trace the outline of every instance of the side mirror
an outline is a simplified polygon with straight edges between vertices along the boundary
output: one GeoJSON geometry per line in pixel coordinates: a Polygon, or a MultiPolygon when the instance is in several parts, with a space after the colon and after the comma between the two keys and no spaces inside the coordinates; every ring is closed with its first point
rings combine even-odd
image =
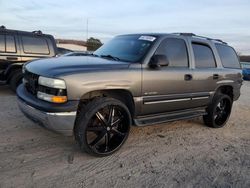
{"type": "Polygon", "coordinates": [[[155,68],[161,66],[168,66],[169,64],[169,62],[166,56],[164,55],[153,55],[151,58],[150,63],[149,61],[149,66],[153,68],[155,68]]]}

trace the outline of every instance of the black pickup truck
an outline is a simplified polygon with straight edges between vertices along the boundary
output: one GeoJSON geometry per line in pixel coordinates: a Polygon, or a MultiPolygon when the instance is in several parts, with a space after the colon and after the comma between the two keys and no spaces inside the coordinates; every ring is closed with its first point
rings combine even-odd
{"type": "Polygon", "coordinates": [[[50,35],[44,34],[40,31],[27,32],[7,29],[2,25],[0,28],[0,84],[9,84],[12,90],[15,91],[17,87],[22,81],[22,67],[25,62],[40,58],[44,58],[53,57],[57,55],[57,50],[56,43],[54,37],[50,35]]]}

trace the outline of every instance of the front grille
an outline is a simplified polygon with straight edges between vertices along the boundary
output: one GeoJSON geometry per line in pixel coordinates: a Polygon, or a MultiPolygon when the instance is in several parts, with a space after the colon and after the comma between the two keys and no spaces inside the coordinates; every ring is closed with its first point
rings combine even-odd
{"type": "Polygon", "coordinates": [[[24,84],[28,92],[29,92],[34,95],[36,95],[38,90],[38,81],[39,75],[29,72],[26,70],[24,74],[24,78],[25,80],[24,84]]]}

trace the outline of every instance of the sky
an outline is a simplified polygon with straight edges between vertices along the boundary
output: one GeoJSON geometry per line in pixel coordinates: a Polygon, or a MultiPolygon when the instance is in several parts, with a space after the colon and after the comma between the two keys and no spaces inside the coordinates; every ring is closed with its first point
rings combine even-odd
{"type": "Polygon", "coordinates": [[[0,0],[0,25],[5,25],[7,28],[28,31],[39,30],[53,35],[57,38],[75,39],[86,40],[87,36],[101,39],[102,42],[106,42],[116,35],[129,33],[150,32],[170,33],[175,32],[191,32],[196,34],[224,40],[234,47],[240,53],[246,55],[250,55],[250,0],[177,0],[82,0],[0,0]]]}

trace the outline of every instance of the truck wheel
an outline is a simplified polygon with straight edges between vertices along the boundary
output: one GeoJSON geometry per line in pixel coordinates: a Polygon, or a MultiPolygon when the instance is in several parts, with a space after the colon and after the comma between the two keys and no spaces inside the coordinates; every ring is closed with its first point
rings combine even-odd
{"type": "Polygon", "coordinates": [[[23,78],[22,71],[20,70],[16,70],[18,71],[14,71],[11,75],[11,79],[10,77],[9,83],[10,87],[13,92],[16,92],[17,87],[22,83],[22,76],[23,78]]]}
{"type": "Polygon", "coordinates": [[[106,156],[111,154],[118,150],[122,146],[126,140],[129,134],[131,122],[132,122],[130,113],[126,105],[116,99],[103,97],[104,98],[97,98],[91,101],[82,108],[78,115],[75,126],[74,131],[75,138],[81,149],[85,151],[90,154],[97,156],[106,156]]]}
{"type": "Polygon", "coordinates": [[[210,127],[217,128],[223,127],[226,123],[230,115],[232,106],[232,100],[228,95],[220,94],[219,95],[215,95],[215,96],[212,103],[209,106],[207,110],[207,112],[208,114],[203,116],[204,124],[210,127]]]}

